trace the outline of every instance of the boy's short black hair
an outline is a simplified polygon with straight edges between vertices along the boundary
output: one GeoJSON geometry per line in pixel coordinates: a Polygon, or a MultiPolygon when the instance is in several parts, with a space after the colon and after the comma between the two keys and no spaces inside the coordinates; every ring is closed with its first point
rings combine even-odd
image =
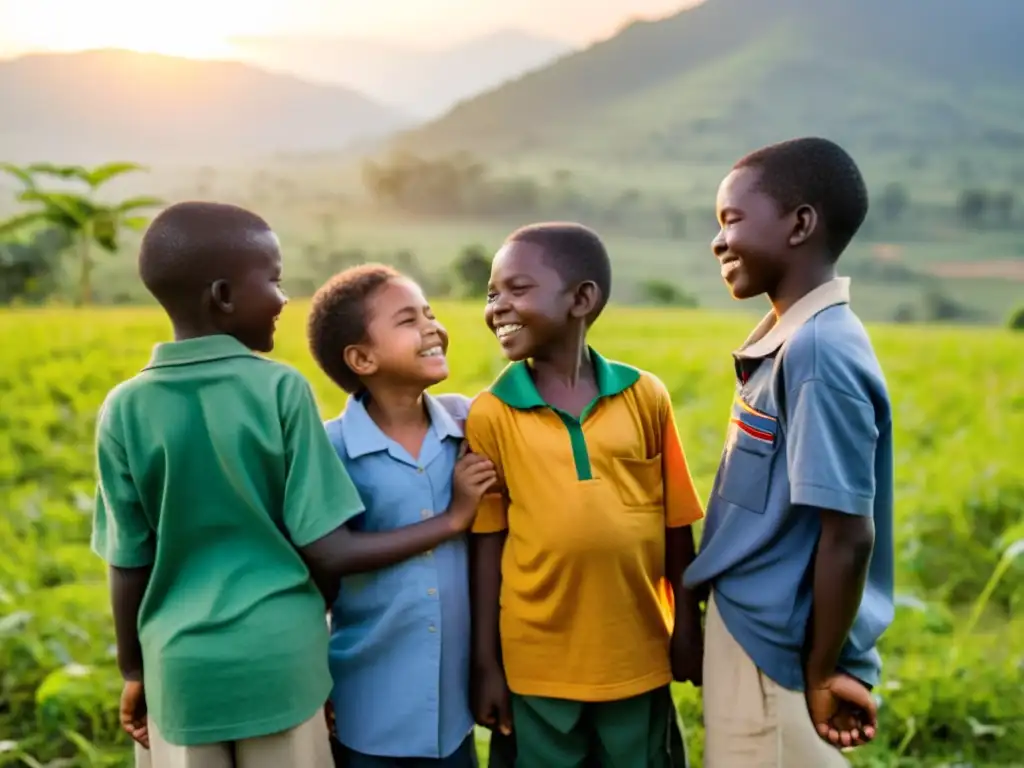
{"type": "Polygon", "coordinates": [[[376,291],[389,282],[403,276],[390,266],[379,264],[364,264],[340,272],[327,281],[314,295],[307,322],[307,335],[311,353],[322,370],[340,387],[351,395],[363,388],[359,378],[349,367],[342,356],[348,346],[366,341],[369,321],[367,303],[376,291]]]}
{"type": "Polygon", "coordinates": [[[762,191],[776,200],[785,213],[805,204],[814,206],[826,227],[826,242],[833,259],[837,259],[849,244],[865,220],[869,208],[868,194],[862,174],[852,157],[836,143],[823,138],[805,137],[785,141],[764,147],[745,156],[735,164],[734,169],[756,168],[761,171],[759,186],[762,191]]]}
{"type": "Polygon", "coordinates": [[[520,242],[533,244],[543,249],[547,260],[568,286],[588,281],[595,282],[601,294],[598,304],[588,321],[593,322],[601,313],[609,300],[612,279],[610,259],[605,246],[595,231],[581,224],[565,222],[548,222],[527,225],[515,231],[507,238],[507,242],[520,242]]]}
{"type": "Polygon", "coordinates": [[[212,280],[227,276],[221,273],[231,256],[246,250],[253,235],[264,235],[272,231],[268,223],[255,213],[235,205],[219,203],[190,201],[169,206],[153,219],[143,237],[138,258],[139,275],[147,289],[169,312],[194,303],[193,296],[212,280]]]}

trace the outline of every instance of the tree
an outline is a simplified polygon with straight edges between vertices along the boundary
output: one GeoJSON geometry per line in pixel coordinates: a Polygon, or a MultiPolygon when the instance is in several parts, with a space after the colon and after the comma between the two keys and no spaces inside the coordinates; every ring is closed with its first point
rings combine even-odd
{"type": "Polygon", "coordinates": [[[454,264],[454,270],[463,285],[468,296],[476,298],[486,295],[491,271],[491,261],[482,245],[471,245],[464,248],[454,264]]]}
{"type": "Polygon", "coordinates": [[[905,187],[896,181],[887,185],[883,190],[880,201],[883,214],[887,222],[894,223],[900,219],[906,210],[909,204],[909,196],[905,187]]]}
{"type": "Polygon", "coordinates": [[[1011,313],[1008,323],[1009,330],[1017,331],[1024,331],[1024,306],[1021,306],[1011,313]]]}
{"type": "Polygon", "coordinates": [[[967,226],[978,227],[983,223],[990,204],[989,196],[987,191],[978,189],[969,189],[961,192],[957,202],[957,209],[962,220],[967,226]]]}
{"type": "Polygon", "coordinates": [[[61,166],[42,162],[22,167],[0,163],[0,169],[19,179],[23,186],[17,200],[32,207],[29,211],[14,216],[0,223],[0,237],[42,222],[66,231],[76,252],[79,263],[79,301],[83,304],[90,303],[92,296],[93,247],[97,246],[109,253],[117,252],[122,229],[142,230],[148,223],[147,217],[132,215],[137,210],[161,206],[163,201],[152,197],[133,197],[114,204],[99,203],[96,196],[101,187],[111,180],[124,174],[145,170],[141,165],[125,162],[113,162],[90,169],[80,166],[61,166]],[[48,191],[40,188],[36,178],[44,176],[81,183],[87,187],[86,192],[48,191]]]}
{"type": "Polygon", "coordinates": [[[0,242],[0,304],[7,304],[17,300],[36,302],[44,300],[54,292],[57,282],[60,255],[70,244],[70,237],[64,229],[53,226],[30,233],[30,238],[0,242]]]}

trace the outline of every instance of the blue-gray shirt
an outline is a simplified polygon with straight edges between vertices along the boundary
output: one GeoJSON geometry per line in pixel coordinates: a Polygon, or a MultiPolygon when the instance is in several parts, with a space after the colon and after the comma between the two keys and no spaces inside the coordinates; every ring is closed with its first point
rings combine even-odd
{"type": "Polygon", "coordinates": [[[849,306],[849,280],[839,277],[807,295],[776,321],[769,314],[735,355],[737,382],[727,440],[708,507],[700,552],[684,576],[688,587],[710,582],[720,614],[729,631],[763,673],[788,690],[804,689],[802,658],[812,600],[813,557],[820,532],[819,508],[874,518],[875,544],[861,606],[840,660],[840,667],[870,685],[877,685],[882,664],[875,645],[894,615],[893,460],[891,408],[883,375],[865,329],[849,306]]]}
{"type": "MultiPolygon", "coordinates": [[[[339,740],[350,749],[366,754],[393,757],[444,758],[454,753],[474,727],[469,703],[470,625],[467,543],[462,537],[446,543],[425,554],[379,571],[344,578],[333,609],[329,661],[334,684],[332,694],[339,740]]],[[[359,397],[350,397],[342,416],[326,422],[327,433],[361,495],[366,511],[349,524],[354,530],[385,531],[412,524],[445,511],[451,501],[453,472],[464,430],[437,399],[427,395],[426,402],[432,424],[417,460],[382,432],[372,420],[359,397]]],[[[470,400],[445,395],[457,417],[464,420],[470,400]]]]}

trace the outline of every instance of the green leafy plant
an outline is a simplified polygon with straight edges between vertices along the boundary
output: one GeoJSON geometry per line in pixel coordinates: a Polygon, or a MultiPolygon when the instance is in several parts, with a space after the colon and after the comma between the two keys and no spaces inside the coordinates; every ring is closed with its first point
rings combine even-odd
{"type": "Polygon", "coordinates": [[[111,204],[100,202],[97,196],[102,187],[112,180],[126,174],[146,170],[143,166],[128,162],[113,162],[90,168],[74,165],[62,166],[49,163],[37,163],[22,167],[0,163],[0,169],[17,178],[23,186],[16,199],[30,209],[0,223],[0,237],[15,232],[23,228],[43,222],[64,230],[72,240],[79,266],[79,303],[90,304],[92,291],[91,277],[94,265],[93,251],[95,247],[112,254],[118,250],[119,239],[122,229],[142,230],[149,220],[136,212],[162,205],[162,201],[154,197],[133,197],[111,204]],[[85,186],[84,192],[45,190],[38,185],[41,176],[78,183],[85,186]]]}

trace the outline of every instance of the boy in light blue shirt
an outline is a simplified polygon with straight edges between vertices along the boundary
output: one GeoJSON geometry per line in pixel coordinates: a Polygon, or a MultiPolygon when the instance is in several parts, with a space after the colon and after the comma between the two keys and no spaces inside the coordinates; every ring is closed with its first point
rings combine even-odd
{"type": "MultiPolygon", "coordinates": [[[[314,356],[325,372],[351,396],[342,415],[325,423],[328,435],[357,488],[367,510],[350,524],[361,531],[385,531],[415,524],[462,504],[474,507],[495,478],[493,465],[483,457],[462,453],[463,433],[460,421],[468,410],[469,399],[456,396],[431,397],[425,389],[447,378],[447,333],[434,316],[418,285],[386,266],[366,265],[341,272],[315,295],[309,321],[309,341],[314,356]]],[[[470,628],[467,545],[463,536],[448,541],[425,554],[375,572],[343,579],[332,612],[330,666],[334,684],[331,697],[340,762],[348,768],[473,768],[477,763],[469,698],[470,628]]]]}

